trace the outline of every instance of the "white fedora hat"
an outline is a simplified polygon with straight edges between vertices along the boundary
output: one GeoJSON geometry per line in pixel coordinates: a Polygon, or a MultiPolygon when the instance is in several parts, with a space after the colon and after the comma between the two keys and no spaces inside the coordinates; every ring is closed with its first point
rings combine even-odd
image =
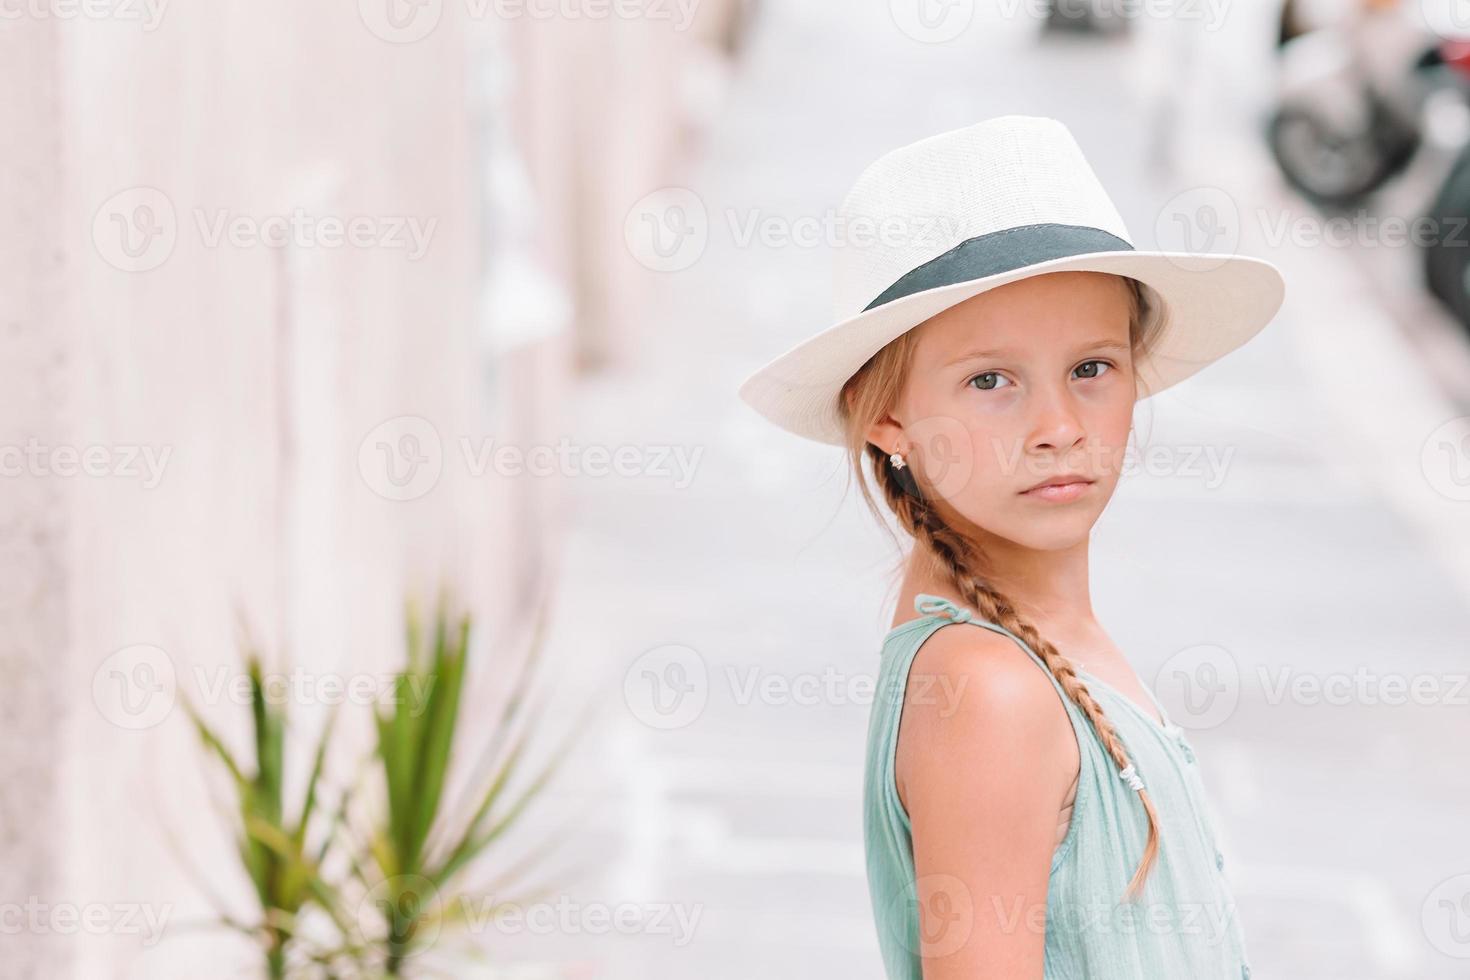
{"type": "Polygon", "coordinates": [[[926,319],[974,295],[1029,276],[1071,269],[1127,275],[1144,283],[1150,300],[1165,310],[1164,325],[1150,351],[1135,362],[1139,398],[1158,393],[1247,342],[1269,322],[1281,306],[1286,288],[1279,270],[1266,260],[1240,255],[1136,250],[1119,214],[1066,125],[1049,117],[1005,115],[926,138],[886,153],[862,172],[840,207],[840,225],[849,236],[835,252],[835,323],[779,355],[741,382],[739,396],[774,424],[805,438],[836,445],[845,444],[837,400],[841,387],[876,351],[926,319]]]}

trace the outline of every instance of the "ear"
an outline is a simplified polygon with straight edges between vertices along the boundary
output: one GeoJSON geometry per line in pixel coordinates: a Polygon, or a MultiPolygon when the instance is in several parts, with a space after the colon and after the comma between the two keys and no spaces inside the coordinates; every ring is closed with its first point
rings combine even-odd
{"type": "Polygon", "coordinates": [[[890,416],[885,416],[882,420],[872,424],[867,431],[866,438],[868,442],[881,448],[887,453],[893,453],[902,442],[903,426],[890,416]]]}

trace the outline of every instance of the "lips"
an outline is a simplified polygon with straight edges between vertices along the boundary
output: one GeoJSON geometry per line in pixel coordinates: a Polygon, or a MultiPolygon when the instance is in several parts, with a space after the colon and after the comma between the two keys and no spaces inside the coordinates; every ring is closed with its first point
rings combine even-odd
{"type": "Polygon", "coordinates": [[[1072,473],[1055,476],[1033,486],[1021,492],[1027,493],[1047,487],[1058,487],[1076,483],[1088,484],[1093,483],[1091,479],[1081,474],[1072,473]]]}
{"type": "Polygon", "coordinates": [[[1074,501],[1089,493],[1093,485],[1093,481],[1079,475],[1063,475],[1048,480],[1020,493],[1029,499],[1049,502],[1064,503],[1074,501]]]}

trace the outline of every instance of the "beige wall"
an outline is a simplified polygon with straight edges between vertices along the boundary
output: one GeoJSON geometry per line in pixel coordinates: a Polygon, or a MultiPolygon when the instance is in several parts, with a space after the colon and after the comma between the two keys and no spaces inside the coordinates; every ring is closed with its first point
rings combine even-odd
{"type": "MultiPolygon", "coordinates": [[[[5,331],[3,442],[101,451],[112,467],[108,476],[29,471],[6,479],[3,632],[5,743],[0,759],[0,902],[102,907],[113,922],[142,912],[166,919],[165,941],[150,947],[127,930],[60,935],[50,927],[5,936],[6,976],[195,977],[255,963],[251,948],[221,933],[184,928],[211,914],[199,881],[243,916],[250,906],[208,796],[195,746],[162,675],[201,699],[200,682],[236,665],[235,610],[242,610],[268,648],[319,674],[377,673],[396,661],[402,596],[451,582],[491,628],[512,630],[555,566],[557,482],[468,473],[458,439],[552,443],[563,431],[577,364],[601,363],[635,321],[640,294],[619,284],[622,220],[632,200],[671,175],[681,131],[677,107],[681,53],[702,35],[638,23],[478,21],[448,1],[434,30],[410,44],[383,39],[347,5],[261,0],[250,4],[168,5],[154,28],[115,19],[23,18],[0,32],[0,55],[27,87],[6,86],[1,117],[15,138],[3,182],[5,331]],[[488,31],[514,59],[514,133],[536,193],[530,231],[517,242],[576,304],[570,331],[485,357],[478,303],[485,241],[477,186],[482,180],[473,59],[488,31]],[[402,218],[435,223],[421,258],[392,247],[209,243],[207,225],[221,213],[247,225],[300,208],[313,219],[402,218]],[[431,490],[411,500],[384,499],[384,471],[362,463],[364,436],[401,415],[426,418],[442,441],[442,474],[431,490]],[[117,470],[143,451],[165,460],[159,479],[117,470]],[[175,231],[171,250],[137,232],[148,223],[175,231]]],[[[227,702],[207,706],[229,732],[243,732],[241,709],[227,702]]],[[[298,711],[307,737],[323,710],[310,704],[298,711]]]]}
{"type": "MultiPolygon", "coordinates": [[[[64,673],[74,599],[72,486],[57,481],[5,477],[0,519],[0,707],[0,901],[24,902],[27,895],[56,893],[66,845],[56,738],[79,705],[66,689],[64,673]]],[[[0,236],[0,317],[4,354],[0,359],[0,390],[6,398],[0,416],[0,444],[19,447],[32,437],[47,442],[63,439],[73,417],[72,391],[66,377],[74,341],[66,312],[66,272],[55,213],[62,195],[62,176],[55,164],[62,133],[56,119],[58,44],[53,24],[24,22],[0,31],[0,57],[20,82],[0,89],[0,122],[6,133],[28,135],[12,141],[0,187],[0,223],[12,232],[0,236]]],[[[68,944],[52,935],[4,935],[4,959],[19,965],[18,976],[65,976],[70,961],[68,944]]]]}

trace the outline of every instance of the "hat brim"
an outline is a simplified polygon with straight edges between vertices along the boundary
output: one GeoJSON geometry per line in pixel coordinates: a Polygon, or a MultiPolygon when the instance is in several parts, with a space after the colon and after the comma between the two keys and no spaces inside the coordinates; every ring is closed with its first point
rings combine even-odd
{"type": "Polygon", "coordinates": [[[966,299],[1008,283],[1045,273],[1065,271],[1095,271],[1130,276],[1151,287],[1167,309],[1166,321],[1150,352],[1135,362],[1139,399],[1151,396],[1183,380],[1247,342],[1269,323],[1284,301],[1285,281],[1274,264],[1252,256],[1156,251],[1120,250],[1068,256],[907,295],[839,322],[782,353],[746,378],[739,387],[738,396],[772,423],[802,437],[837,446],[845,446],[844,428],[836,400],[844,383],[875,353],[911,328],[966,299]]]}

